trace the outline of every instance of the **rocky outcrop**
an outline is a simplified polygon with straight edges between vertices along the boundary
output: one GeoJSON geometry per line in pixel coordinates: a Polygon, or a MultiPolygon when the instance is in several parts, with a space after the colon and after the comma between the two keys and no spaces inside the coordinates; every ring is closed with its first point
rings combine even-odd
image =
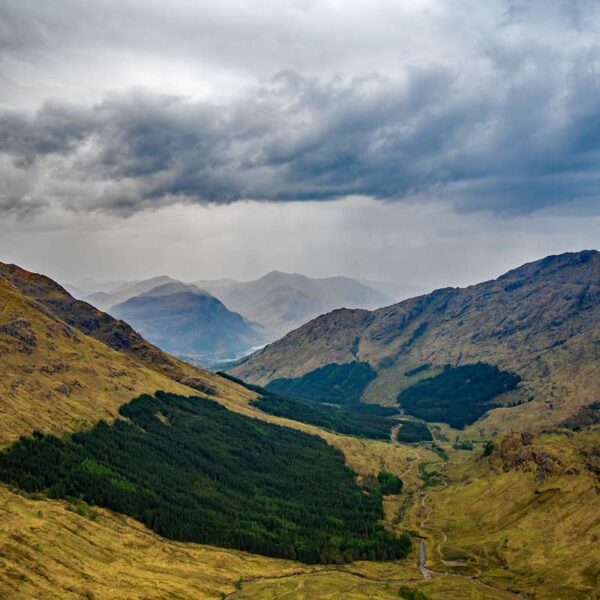
{"type": "Polygon", "coordinates": [[[536,481],[540,483],[544,482],[549,476],[561,473],[563,465],[560,459],[556,456],[550,453],[535,448],[533,442],[535,437],[530,433],[525,432],[523,433],[512,433],[504,437],[501,441],[498,451],[498,455],[502,463],[502,469],[506,472],[513,470],[517,470],[525,472],[535,472],[536,476],[536,481]]]}

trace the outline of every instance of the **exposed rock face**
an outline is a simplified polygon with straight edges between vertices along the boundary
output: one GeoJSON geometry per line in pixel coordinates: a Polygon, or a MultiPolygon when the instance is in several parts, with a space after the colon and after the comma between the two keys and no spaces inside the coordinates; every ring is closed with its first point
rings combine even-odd
{"type": "Polygon", "coordinates": [[[29,322],[18,315],[15,315],[11,321],[0,326],[0,333],[4,334],[13,338],[23,352],[30,352],[30,347],[35,347],[37,344],[37,338],[29,322]]]}
{"type": "Polygon", "coordinates": [[[587,469],[597,477],[598,481],[600,481],[600,445],[597,445],[591,448],[585,449],[584,448],[581,452],[584,458],[584,463],[587,469]]]}
{"type": "Polygon", "coordinates": [[[600,401],[596,401],[586,406],[581,407],[576,413],[564,421],[561,425],[570,429],[579,430],[589,427],[600,425],[600,401]]]}
{"type": "MultiPolygon", "coordinates": [[[[430,370],[417,376],[424,377],[447,364],[454,366],[483,362],[517,373],[522,379],[520,397],[511,403],[534,400],[512,408],[515,429],[540,428],[559,424],[583,406],[596,400],[600,382],[600,253],[594,250],[548,257],[513,270],[495,280],[464,288],[446,288],[374,311],[339,310],[319,317],[255,354],[233,370],[235,375],[253,383],[263,385],[276,378],[299,376],[330,363],[341,363],[355,360],[366,361],[378,372],[378,377],[365,391],[364,400],[389,404],[395,401],[399,392],[417,379],[406,375],[426,364],[430,365],[430,370]]],[[[506,414],[492,411],[484,426],[490,431],[499,427],[506,414]]]]}
{"type": "Polygon", "coordinates": [[[498,453],[502,463],[503,471],[516,470],[527,472],[535,471],[537,483],[542,483],[551,475],[560,473],[562,470],[562,464],[559,458],[549,453],[536,449],[532,444],[534,437],[531,433],[523,432],[525,433],[512,433],[502,439],[498,453]]]}

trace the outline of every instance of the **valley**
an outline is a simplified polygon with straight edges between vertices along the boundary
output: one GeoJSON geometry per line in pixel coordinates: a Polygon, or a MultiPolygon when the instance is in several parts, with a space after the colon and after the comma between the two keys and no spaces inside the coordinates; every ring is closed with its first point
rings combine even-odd
{"type": "MultiPolygon", "coordinates": [[[[600,452],[594,401],[551,429],[491,435],[481,426],[495,413],[510,415],[530,407],[519,395],[527,377],[479,363],[440,368],[432,361],[404,369],[405,377],[416,381],[399,393],[400,407],[363,402],[382,373],[366,361],[319,367],[299,377],[277,378],[263,388],[227,374],[212,374],[178,361],[149,344],[126,325],[69,296],[63,289],[43,277],[3,266],[1,282],[0,361],[8,376],[1,379],[3,420],[0,430],[0,596],[75,598],[161,598],[167,594],[198,598],[423,598],[556,599],[597,599],[600,565],[595,549],[600,535],[600,452]],[[197,469],[193,486],[180,486],[178,469],[197,469]],[[466,403],[432,413],[462,394],[466,403]],[[247,514],[243,525],[233,514],[247,514]],[[300,471],[302,484],[291,483],[300,471]],[[176,505],[177,518],[168,516],[176,505]]],[[[360,343],[352,343],[360,357],[360,343]]]]}
{"type": "Polygon", "coordinates": [[[600,600],[600,2],[587,0],[409,0],[225,0],[0,0],[0,600],[600,600]]]}

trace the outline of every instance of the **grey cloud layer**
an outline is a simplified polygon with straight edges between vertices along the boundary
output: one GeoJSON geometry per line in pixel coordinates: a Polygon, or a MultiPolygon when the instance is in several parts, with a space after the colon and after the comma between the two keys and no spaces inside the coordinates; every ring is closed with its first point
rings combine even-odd
{"type": "MultiPolygon", "coordinates": [[[[473,25],[489,28],[472,32],[479,45],[464,54],[464,62],[435,53],[434,60],[405,60],[363,73],[309,75],[289,68],[222,101],[208,101],[141,91],[111,93],[95,106],[57,101],[46,103],[34,114],[5,109],[0,117],[0,210],[24,212],[57,202],[75,210],[102,210],[125,214],[178,201],[226,203],[244,199],[288,201],[362,195],[388,200],[424,197],[445,200],[464,210],[486,209],[527,213],[543,207],[562,205],[600,211],[600,49],[596,42],[599,22],[593,4],[585,2],[568,4],[507,2],[499,20],[474,18],[473,25]],[[556,15],[543,6],[556,7],[556,15]]],[[[17,43],[12,36],[7,44],[12,54],[17,43]]],[[[459,4],[447,2],[448,7],[460,12],[459,4]]],[[[454,40],[451,30],[447,34],[449,48],[454,40]]]]}

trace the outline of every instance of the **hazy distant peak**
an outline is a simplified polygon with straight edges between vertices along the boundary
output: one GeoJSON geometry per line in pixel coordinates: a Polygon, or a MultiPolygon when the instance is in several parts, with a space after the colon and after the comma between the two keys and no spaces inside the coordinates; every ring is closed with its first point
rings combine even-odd
{"type": "Polygon", "coordinates": [[[202,279],[193,281],[192,284],[202,289],[209,290],[212,288],[223,287],[237,284],[238,282],[231,278],[219,278],[221,279],[210,280],[202,279]]]}
{"type": "Polygon", "coordinates": [[[161,284],[139,295],[142,297],[153,296],[153,297],[173,295],[173,294],[186,292],[198,295],[213,296],[208,292],[193,284],[188,284],[178,281],[173,281],[161,284]]]}
{"type": "Polygon", "coordinates": [[[288,273],[276,270],[274,270],[267,273],[261,277],[254,281],[254,283],[260,282],[263,283],[276,283],[284,281],[297,280],[301,281],[310,280],[307,276],[295,273],[288,273]]]}
{"type": "Polygon", "coordinates": [[[143,280],[125,283],[109,294],[102,292],[91,295],[85,298],[86,301],[103,310],[107,310],[133,297],[142,295],[148,291],[160,286],[168,284],[184,284],[168,276],[163,275],[143,280]]]}
{"type": "Polygon", "coordinates": [[[355,308],[377,308],[391,304],[394,299],[382,292],[350,278],[340,276],[324,278],[313,278],[297,273],[287,273],[274,269],[258,279],[226,286],[209,288],[210,292],[222,301],[231,310],[238,312],[251,321],[264,325],[268,339],[274,340],[319,315],[340,307],[355,308]]]}
{"type": "Polygon", "coordinates": [[[167,351],[180,355],[206,356],[221,355],[228,356],[237,354],[263,343],[263,337],[258,328],[236,312],[231,311],[217,298],[194,285],[175,281],[155,287],[141,294],[127,299],[111,308],[111,313],[116,317],[129,323],[148,340],[167,351]]]}

